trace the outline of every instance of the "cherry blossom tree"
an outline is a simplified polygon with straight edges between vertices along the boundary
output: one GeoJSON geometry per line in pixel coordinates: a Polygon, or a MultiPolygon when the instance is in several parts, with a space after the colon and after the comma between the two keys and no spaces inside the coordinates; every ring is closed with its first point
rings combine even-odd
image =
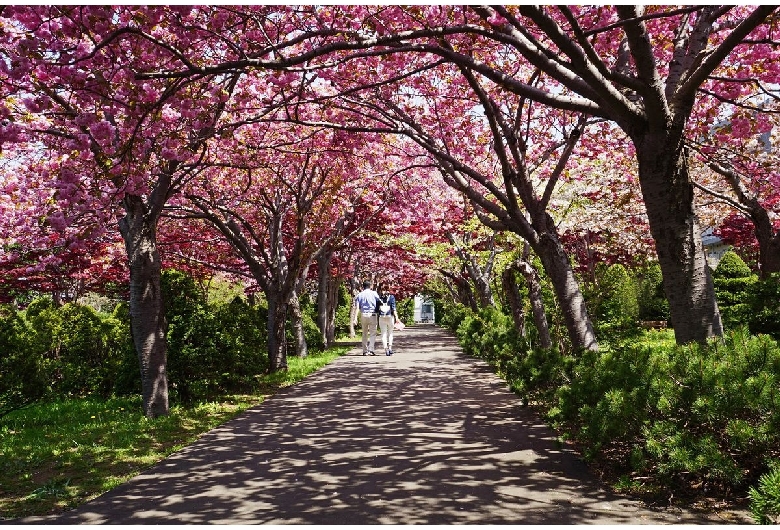
{"type": "MultiPolygon", "coordinates": [[[[96,213],[96,222],[106,230],[118,227],[124,241],[130,270],[130,308],[132,332],[139,358],[145,411],[150,418],[168,413],[164,316],[159,284],[161,263],[156,244],[156,228],[167,199],[189,175],[184,162],[196,156],[217,116],[225,83],[198,88],[195,84],[160,81],[137,83],[131,71],[151,60],[144,54],[143,39],[116,39],[113,46],[103,46],[100,36],[111,31],[116,22],[134,21],[140,34],[144,28],[159,33],[162,12],[156,8],[140,11],[95,6],[83,7],[8,7],[3,11],[4,65],[7,125],[0,140],[11,143],[16,139],[8,132],[20,129],[25,136],[36,139],[53,153],[77,153],[77,157],[55,157],[62,164],[47,177],[56,181],[63,199],[67,194],[72,206],[96,213]],[[183,116],[167,104],[178,97],[181,109],[190,104],[191,114],[183,116]],[[25,118],[25,112],[45,116],[47,123],[40,124],[25,118]],[[192,110],[192,102],[205,97],[213,104],[192,110]],[[26,109],[12,104],[21,99],[26,109]]],[[[56,210],[48,216],[55,221],[63,216],[56,210]]]]}
{"type": "MultiPolygon", "coordinates": [[[[776,46],[772,46],[771,27],[774,6],[645,7],[641,6],[509,7],[358,6],[341,9],[329,7],[310,11],[319,25],[310,35],[308,57],[313,61],[328,55],[330,63],[346,71],[349,57],[388,57],[374,70],[402,79],[411,58],[432,57],[457,65],[464,74],[485,78],[508,91],[554,108],[582,113],[614,122],[627,134],[635,148],[642,194],[662,271],[678,342],[700,341],[723,332],[700,240],[700,230],[693,207],[693,191],[684,144],[691,115],[701,94],[726,94],[743,89],[744,72],[770,83],[777,77],[776,46]],[[540,84],[519,68],[523,64],[533,65],[542,75],[540,84]]],[[[157,73],[166,76],[189,76],[266,66],[271,63],[290,66],[289,58],[252,56],[229,63],[157,73]]],[[[358,79],[363,72],[354,68],[352,76],[358,79]]]]}
{"type": "Polygon", "coordinates": [[[7,301],[24,292],[50,293],[56,303],[77,300],[87,292],[105,292],[125,284],[127,274],[121,263],[121,240],[102,229],[93,212],[86,212],[71,207],[70,196],[78,193],[73,184],[59,186],[54,182],[37,179],[37,175],[50,173],[60,168],[61,162],[41,148],[11,144],[0,155],[0,238],[0,267],[3,271],[3,281],[0,287],[0,297],[7,301]]]}
{"type": "MultiPolygon", "coordinates": [[[[474,76],[462,72],[464,79],[463,93],[444,85],[442,94],[436,91],[434,81],[417,85],[427,87],[408,94],[399,89],[394,99],[388,96],[353,98],[351,102],[356,113],[364,119],[371,119],[391,130],[410,137],[429,153],[433,164],[447,184],[464,195],[474,208],[481,222],[493,230],[514,232],[524,238],[542,259],[547,273],[551,278],[575,349],[598,347],[577,282],[564,249],[558,239],[557,226],[547,210],[557,185],[586,123],[584,119],[571,121],[571,117],[558,114],[559,122],[543,122],[552,117],[526,107],[526,102],[521,98],[514,100],[506,94],[490,94],[474,76]],[[549,131],[551,127],[560,134],[556,137],[543,138],[539,131],[549,131]],[[481,114],[468,111],[479,107],[481,114]],[[456,105],[447,105],[455,99],[456,105]]],[[[458,242],[459,251],[483,305],[492,303],[485,277],[486,270],[479,271],[458,242]]],[[[457,244],[452,234],[449,242],[457,244]]]]}
{"type": "MultiPolygon", "coordinates": [[[[578,156],[576,140],[593,135],[594,119],[615,124],[627,135],[636,158],[640,188],[662,270],[678,342],[701,341],[722,331],[701,244],[685,142],[703,129],[692,127],[691,116],[708,100],[697,126],[722,117],[719,101],[733,101],[747,91],[776,82],[779,63],[771,33],[773,6],[629,7],[303,6],[190,7],[10,6],[2,10],[3,42],[0,64],[4,101],[0,109],[0,143],[32,145],[33,137],[52,151],[59,166],[52,173],[60,194],[85,212],[96,212],[98,226],[110,229],[118,221],[130,264],[131,313],[143,373],[145,408],[150,416],[165,414],[165,350],[158,280],[160,260],[156,246],[157,224],[167,204],[197,173],[213,139],[234,131],[238,108],[247,124],[284,105],[283,121],[312,122],[315,117],[307,105],[317,103],[324,110],[315,119],[363,133],[381,131],[408,136],[425,149],[444,180],[470,196],[487,226],[516,231],[532,244],[557,288],[573,343],[577,348],[597,346],[549,206],[560,182],[575,177],[563,171],[578,156]],[[538,130],[551,132],[547,142],[522,143],[520,116],[551,120],[538,130]],[[529,151],[555,154],[555,158],[528,158],[529,151]],[[561,111],[548,113],[538,110],[540,105],[561,111]],[[446,141],[454,131],[461,142],[446,141]],[[536,171],[538,181],[524,179],[536,171]]],[[[53,210],[49,217],[56,223],[65,218],[53,210]]],[[[737,114],[731,131],[744,123],[737,114]]]]}
{"type": "Polygon", "coordinates": [[[758,80],[749,83],[756,86],[752,92],[735,94],[726,102],[718,100],[717,109],[729,103],[729,115],[722,116],[720,122],[714,124],[705,119],[700,122],[698,139],[689,141],[691,150],[697,154],[699,166],[695,186],[703,192],[702,201],[717,202],[727,208],[725,214],[721,208],[719,233],[728,241],[749,251],[755,248],[760,274],[765,275],[780,271],[780,221],[777,210],[780,199],[780,175],[777,170],[778,159],[775,147],[779,139],[780,128],[777,116],[778,92],[762,86],[758,80]]]}
{"type": "MultiPolygon", "coordinates": [[[[693,208],[693,195],[684,143],[687,125],[700,89],[734,89],[733,78],[722,79],[730,64],[742,64],[738,55],[749,48],[745,38],[764,39],[770,30],[767,20],[775,9],[769,5],[755,8],[722,6],[648,9],[636,6],[557,8],[522,6],[512,10],[499,6],[473,8],[481,23],[465,17],[440,25],[441,16],[431,16],[436,27],[426,34],[440,38],[439,42],[405,40],[407,49],[433,53],[489,79],[508,90],[557,108],[575,110],[614,121],[627,133],[636,149],[639,175],[649,223],[664,276],[664,285],[678,342],[700,341],[723,332],[701,242],[700,231],[693,208]],[[554,82],[542,87],[530,83],[508,71],[506,57],[530,61],[554,82]],[[467,47],[450,45],[451,35],[473,37],[474,45],[467,47]],[[478,42],[483,47],[478,58],[471,51],[478,42]],[[497,50],[490,56],[484,47],[497,50]]],[[[775,49],[768,49],[753,66],[770,78],[777,76],[775,49]]]]}
{"type": "MultiPolygon", "coordinates": [[[[178,206],[187,215],[203,219],[219,231],[230,245],[232,266],[244,271],[262,290],[268,303],[269,360],[271,371],[286,369],[285,324],[313,264],[330,249],[341,245],[351,235],[346,230],[354,229],[355,202],[364,197],[371,198],[361,202],[368,221],[386,204],[400,173],[381,156],[369,162],[364,156],[366,137],[351,136],[339,131],[297,127],[271,120],[241,126],[230,138],[212,146],[210,155],[198,179],[191,182],[178,206]]],[[[376,153],[379,148],[372,144],[370,151],[376,153]]]]}
{"type": "MultiPolygon", "coordinates": [[[[191,68],[204,57],[217,62],[232,59],[241,43],[263,41],[260,48],[272,47],[288,38],[294,43],[298,42],[286,15],[296,20],[295,10],[259,7],[240,14],[237,10],[179,6],[113,7],[100,6],[9,6],[2,10],[3,43],[0,62],[4,100],[0,136],[1,144],[16,143],[34,137],[54,153],[78,153],[79,166],[92,165],[87,173],[72,170],[73,159],[60,158],[64,165],[50,177],[61,182],[63,189],[80,189],[82,201],[71,201],[82,209],[97,212],[104,227],[118,228],[124,240],[130,271],[130,307],[132,332],[140,362],[145,413],[151,417],[168,414],[164,318],[160,287],[161,261],[156,241],[158,222],[168,202],[195,173],[208,141],[216,134],[225,105],[240,78],[239,73],[176,79],[161,77],[139,80],[136,73],[165,68],[191,68]],[[42,126],[29,116],[43,116],[49,121],[42,126]],[[264,26],[250,31],[253,20],[264,26]]],[[[254,87],[252,112],[255,116],[287,97],[279,87],[286,82],[272,75],[267,83],[254,87]]]]}

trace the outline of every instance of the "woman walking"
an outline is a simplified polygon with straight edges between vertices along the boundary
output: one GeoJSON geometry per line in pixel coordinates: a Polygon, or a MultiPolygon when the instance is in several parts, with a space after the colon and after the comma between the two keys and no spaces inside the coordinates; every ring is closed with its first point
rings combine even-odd
{"type": "Polygon", "coordinates": [[[396,309],[396,300],[389,287],[384,283],[380,288],[379,321],[379,326],[381,331],[382,343],[387,356],[393,355],[392,347],[393,343],[393,334],[395,321],[399,319],[396,309]]]}

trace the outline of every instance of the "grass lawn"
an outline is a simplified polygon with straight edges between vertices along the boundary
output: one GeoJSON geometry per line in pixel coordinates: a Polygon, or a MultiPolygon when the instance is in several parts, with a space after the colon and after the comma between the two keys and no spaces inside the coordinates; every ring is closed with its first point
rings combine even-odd
{"type": "Polygon", "coordinates": [[[348,351],[350,347],[340,346],[304,359],[289,357],[289,371],[265,376],[260,380],[260,391],[254,395],[226,396],[215,402],[203,403],[190,407],[172,406],[169,416],[150,420],[143,415],[140,397],[111,399],[85,398],[49,403],[40,403],[10,414],[0,420],[0,519],[12,519],[25,516],[57,513],[79,505],[126,481],[181,448],[193,442],[202,434],[232,418],[282,388],[295,383],[348,351]]]}

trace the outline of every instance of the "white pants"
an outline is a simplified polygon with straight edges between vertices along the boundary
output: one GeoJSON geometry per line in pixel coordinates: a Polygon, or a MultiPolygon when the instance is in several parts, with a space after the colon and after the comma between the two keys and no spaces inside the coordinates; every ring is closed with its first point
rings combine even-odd
{"type": "Polygon", "coordinates": [[[374,352],[375,344],[377,325],[377,315],[373,314],[361,313],[362,343],[362,349],[363,353],[374,352]]]}
{"type": "Polygon", "coordinates": [[[390,315],[386,316],[379,316],[379,324],[381,332],[383,346],[385,351],[392,350],[393,337],[394,325],[394,315],[390,315]]]}

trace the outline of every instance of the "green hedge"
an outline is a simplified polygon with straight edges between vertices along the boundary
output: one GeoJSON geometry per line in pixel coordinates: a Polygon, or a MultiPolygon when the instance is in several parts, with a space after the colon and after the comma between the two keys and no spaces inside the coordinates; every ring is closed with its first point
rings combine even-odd
{"type": "MultiPolygon", "coordinates": [[[[126,303],[117,304],[112,314],[96,312],[92,307],[70,303],[57,308],[49,297],[35,299],[22,313],[9,306],[0,306],[0,367],[3,375],[0,379],[0,416],[37,400],[91,395],[104,397],[138,394],[140,390],[139,361],[131,339],[129,311],[126,303]]],[[[265,308],[261,303],[253,307],[237,296],[230,302],[209,303],[204,293],[191,277],[178,271],[164,271],[162,279],[167,325],[169,395],[174,403],[209,399],[224,393],[252,392],[257,386],[257,376],[265,372],[268,364],[265,308]]],[[[323,349],[322,339],[313,318],[314,306],[305,296],[302,301],[305,333],[309,347],[314,351],[323,349]]]]}
{"type": "Polygon", "coordinates": [[[563,435],[576,440],[587,458],[609,463],[617,474],[648,477],[660,490],[671,489],[682,483],[702,483],[720,491],[746,491],[767,469],[769,460],[780,457],[780,347],[770,336],[750,336],[743,327],[728,333],[722,342],[676,346],[670,332],[649,332],[644,341],[604,341],[603,351],[585,352],[575,358],[533,348],[514,332],[510,318],[493,308],[475,314],[459,305],[444,309],[444,320],[452,326],[467,353],[487,360],[524,401],[533,403],[563,435]]]}
{"type": "Polygon", "coordinates": [[[34,332],[26,320],[10,306],[0,304],[0,374],[0,417],[18,408],[22,407],[39,399],[46,393],[49,382],[46,376],[43,364],[44,360],[42,353],[37,347],[34,332]]]}
{"type": "Polygon", "coordinates": [[[205,295],[190,276],[178,271],[168,270],[162,275],[162,289],[165,302],[167,325],[167,352],[169,393],[173,401],[190,402],[212,398],[226,392],[250,392],[254,389],[255,376],[263,373],[268,367],[266,322],[262,311],[251,307],[238,297],[228,304],[208,304],[205,295]]]}

